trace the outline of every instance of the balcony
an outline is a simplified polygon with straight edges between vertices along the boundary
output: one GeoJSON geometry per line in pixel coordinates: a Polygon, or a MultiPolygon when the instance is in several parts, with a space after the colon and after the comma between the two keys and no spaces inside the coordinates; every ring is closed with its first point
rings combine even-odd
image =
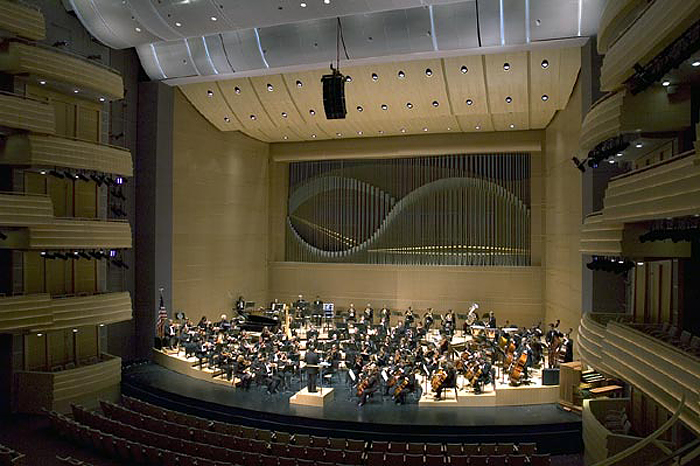
{"type": "Polygon", "coordinates": [[[36,195],[20,193],[0,193],[0,226],[8,227],[26,227],[32,225],[44,224],[53,222],[54,218],[53,205],[50,197],[43,195],[36,195]]]}
{"type": "Polygon", "coordinates": [[[38,9],[21,3],[5,0],[0,0],[0,29],[5,31],[13,35],[27,39],[36,41],[45,39],[46,34],[44,17],[38,9]]]}
{"type": "Polygon", "coordinates": [[[700,433],[700,358],[685,352],[673,345],[657,339],[643,332],[633,324],[614,320],[620,314],[586,314],[581,320],[577,345],[579,355],[584,362],[603,372],[625,380],[652,398],[670,412],[674,412],[681,401],[681,397],[685,393],[685,409],[680,416],[680,420],[696,433],[700,433]]]}
{"type": "Polygon", "coordinates": [[[44,133],[51,134],[55,133],[55,121],[54,108],[47,103],[37,100],[10,93],[0,92],[0,126],[39,133],[44,133]]]}
{"type": "Polygon", "coordinates": [[[124,148],[75,139],[46,135],[28,134],[18,134],[8,137],[4,150],[0,155],[0,164],[13,165],[24,165],[38,167],[58,167],[94,171],[130,177],[133,176],[133,165],[130,151],[124,148]]]}
{"type": "Polygon", "coordinates": [[[17,331],[47,331],[89,325],[107,324],[130,320],[132,316],[132,302],[128,292],[118,292],[81,296],[51,297],[47,294],[38,294],[4,297],[0,297],[0,331],[6,332],[17,331]]]}
{"type": "Polygon", "coordinates": [[[624,224],[607,222],[605,221],[601,212],[596,212],[586,217],[581,231],[580,250],[582,254],[620,256],[622,253],[622,244],[624,228],[624,224]]]}
{"type": "Polygon", "coordinates": [[[57,219],[51,223],[33,226],[29,227],[27,234],[14,249],[76,249],[127,248],[132,248],[132,237],[130,224],[126,221],[112,220],[108,221],[68,219],[57,219]]]}
{"type": "Polygon", "coordinates": [[[41,79],[62,84],[113,100],[124,98],[123,81],[119,73],[105,66],[53,48],[14,41],[6,43],[0,53],[0,71],[12,74],[29,76],[34,79],[41,79]]]}
{"type": "Polygon", "coordinates": [[[94,406],[98,399],[117,400],[120,392],[121,372],[121,358],[103,353],[99,361],[92,364],[54,372],[32,371],[18,371],[15,378],[17,398],[16,407],[19,412],[36,413],[41,413],[43,409],[68,412],[72,403],[94,406]]]}

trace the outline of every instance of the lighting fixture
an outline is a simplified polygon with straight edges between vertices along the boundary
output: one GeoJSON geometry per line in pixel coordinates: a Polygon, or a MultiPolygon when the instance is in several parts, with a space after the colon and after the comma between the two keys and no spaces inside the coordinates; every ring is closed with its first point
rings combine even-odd
{"type": "Polygon", "coordinates": [[[541,98],[542,100],[543,101],[547,101],[549,98],[547,94],[543,94],[541,98]]]}
{"type": "Polygon", "coordinates": [[[348,75],[347,77],[346,75],[346,79],[345,79],[347,83],[351,83],[353,81],[352,77],[348,75]]]}
{"type": "Polygon", "coordinates": [[[643,146],[644,145],[640,142],[639,142],[635,144],[635,147],[638,148],[642,148],[643,146]]]}
{"type": "Polygon", "coordinates": [[[76,94],[80,92],[79,91],[78,89],[74,89],[74,93],[76,94]]]}
{"type": "Polygon", "coordinates": [[[361,130],[356,133],[359,135],[363,135],[363,130],[362,132],[361,130]]]}
{"type": "Polygon", "coordinates": [[[224,121],[228,123],[229,121],[230,123],[230,119],[227,115],[225,118],[224,116],[224,121]]]}
{"type": "Polygon", "coordinates": [[[318,136],[316,134],[312,134],[311,136],[312,138],[316,138],[318,136]]]}
{"type": "Polygon", "coordinates": [[[242,94],[241,93],[241,90],[237,85],[234,89],[234,92],[238,95],[242,94]]]}
{"type": "Polygon", "coordinates": [[[451,127],[447,127],[447,131],[451,131],[451,127]]]}
{"type": "Polygon", "coordinates": [[[104,327],[105,325],[106,324],[103,323],[99,324],[99,327],[104,327]]]}
{"type": "Polygon", "coordinates": [[[256,115],[252,114],[251,113],[250,118],[251,120],[255,120],[257,119],[256,115]]]}
{"type": "Polygon", "coordinates": [[[662,86],[666,87],[670,86],[671,82],[669,80],[665,80],[662,82],[662,86]]]}
{"type": "Polygon", "coordinates": [[[473,100],[471,99],[467,99],[466,102],[467,105],[469,106],[473,105],[473,100]]]}
{"type": "Polygon", "coordinates": [[[644,264],[644,262],[637,262],[637,266],[643,266],[644,264]]]}
{"type": "Polygon", "coordinates": [[[437,101],[433,101],[432,104],[433,107],[437,107],[439,106],[439,102],[437,101]]]}
{"type": "Polygon", "coordinates": [[[182,23],[180,22],[176,22],[174,23],[176,27],[181,27],[182,25],[182,23]]]}
{"type": "Polygon", "coordinates": [[[428,67],[425,71],[426,76],[431,77],[433,75],[433,71],[429,68],[428,67]]]}
{"type": "Polygon", "coordinates": [[[405,72],[401,70],[398,73],[398,77],[401,79],[405,78],[405,72]]]}
{"type": "Polygon", "coordinates": [[[363,107],[361,106],[357,106],[357,111],[359,112],[363,112],[363,107]]]}
{"type": "Polygon", "coordinates": [[[515,126],[514,124],[510,124],[509,126],[512,130],[513,128],[514,130],[515,126]]]}
{"type": "Polygon", "coordinates": [[[36,335],[37,337],[41,337],[44,335],[41,333],[37,333],[36,335]]]}
{"type": "Polygon", "coordinates": [[[283,118],[287,118],[288,116],[289,115],[285,112],[282,112],[281,115],[283,118]]]}
{"type": "Polygon", "coordinates": [[[339,132],[337,133],[336,134],[337,137],[341,137],[342,135],[343,134],[339,132]]]}
{"type": "Polygon", "coordinates": [[[506,103],[510,104],[511,102],[512,104],[512,97],[508,96],[505,99],[506,103]]]}
{"type": "Polygon", "coordinates": [[[218,20],[219,19],[215,16],[213,16],[210,18],[212,22],[213,20],[214,22],[218,20]]]}
{"type": "Polygon", "coordinates": [[[100,102],[104,102],[107,100],[103,97],[100,97],[99,100],[100,102]]]}
{"type": "Polygon", "coordinates": [[[274,91],[274,88],[272,84],[268,83],[267,86],[267,90],[270,92],[274,91]]]}
{"type": "Polygon", "coordinates": [[[310,109],[309,112],[311,116],[314,116],[316,113],[314,109],[310,109]]]}
{"type": "Polygon", "coordinates": [[[41,171],[40,169],[39,173],[42,175],[46,175],[47,173],[47,171],[42,169],[41,171]]]}
{"type": "Polygon", "coordinates": [[[615,160],[612,159],[608,160],[609,165],[610,164],[612,164],[616,163],[615,160]]]}
{"type": "Polygon", "coordinates": [[[407,108],[411,109],[413,108],[413,104],[410,102],[409,101],[406,105],[407,108]]]}
{"type": "Polygon", "coordinates": [[[122,185],[124,183],[124,179],[120,176],[117,176],[114,181],[116,185],[122,185]]]}
{"type": "Polygon", "coordinates": [[[376,73],[372,73],[371,77],[374,82],[378,81],[378,75],[376,73]]]}
{"type": "Polygon", "coordinates": [[[621,152],[619,152],[615,155],[618,157],[622,157],[623,155],[623,153],[621,152]]]}
{"type": "Polygon", "coordinates": [[[692,62],[691,66],[696,67],[700,66],[700,61],[696,61],[692,62]]]}
{"type": "Polygon", "coordinates": [[[384,131],[382,130],[378,130],[378,134],[384,134],[384,131]]]}
{"type": "Polygon", "coordinates": [[[507,62],[503,64],[503,67],[504,71],[509,71],[511,67],[511,65],[507,62]]]}
{"type": "Polygon", "coordinates": [[[298,80],[296,82],[296,86],[299,88],[303,87],[303,85],[302,81],[298,80]]]}
{"type": "Polygon", "coordinates": [[[307,3],[305,2],[301,2],[300,5],[300,7],[305,8],[307,7],[307,3]]]}
{"type": "Polygon", "coordinates": [[[541,63],[541,67],[544,69],[548,68],[549,64],[548,60],[544,59],[541,63]]]}
{"type": "Polygon", "coordinates": [[[207,90],[207,95],[208,97],[212,97],[213,95],[213,91],[211,90],[207,90]]]}
{"type": "Polygon", "coordinates": [[[141,33],[142,31],[143,30],[139,27],[135,27],[135,31],[138,33],[141,33]]]}
{"type": "Polygon", "coordinates": [[[40,85],[46,85],[46,81],[45,80],[41,80],[39,81],[40,85]]]}
{"type": "Polygon", "coordinates": [[[73,333],[77,333],[78,331],[78,329],[76,328],[74,328],[72,329],[73,333]]]}
{"type": "Polygon", "coordinates": [[[406,128],[401,128],[400,131],[402,133],[406,133],[406,128]]]}
{"type": "Polygon", "coordinates": [[[480,130],[481,128],[481,126],[480,125],[476,125],[475,128],[476,130],[480,130]]]}
{"type": "Polygon", "coordinates": [[[427,126],[426,128],[425,126],[423,129],[424,132],[427,132],[428,130],[427,126]]]}
{"type": "Polygon", "coordinates": [[[381,107],[382,110],[386,111],[388,109],[388,105],[386,104],[382,104],[381,107]]]}
{"type": "Polygon", "coordinates": [[[464,74],[465,74],[469,71],[468,70],[467,66],[463,65],[462,65],[460,69],[460,71],[464,74]]]}
{"type": "Polygon", "coordinates": [[[329,3],[330,5],[330,0],[323,0],[324,4],[328,5],[329,3]]]}
{"type": "Polygon", "coordinates": [[[285,140],[288,140],[288,136],[284,135],[286,136],[283,136],[284,141],[285,140]]]}

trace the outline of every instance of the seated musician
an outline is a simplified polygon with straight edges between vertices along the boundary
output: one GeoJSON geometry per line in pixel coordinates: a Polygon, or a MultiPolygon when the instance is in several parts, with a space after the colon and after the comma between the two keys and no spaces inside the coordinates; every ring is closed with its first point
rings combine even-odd
{"type": "Polygon", "coordinates": [[[178,343],[177,335],[177,331],[176,327],[170,318],[167,323],[164,327],[163,331],[164,338],[163,336],[162,347],[170,349],[177,347],[178,343]]]}
{"type": "Polygon", "coordinates": [[[231,327],[231,323],[230,322],[227,318],[227,314],[222,314],[220,318],[220,321],[215,325],[220,328],[219,332],[225,332],[229,331],[231,327]]]}
{"type": "Polygon", "coordinates": [[[358,403],[358,407],[362,407],[373,394],[379,389],[379,385],[378,370],[376,366],[372,365],[369,370],[369,374],[367,378],[359,383],[364,384],[365,388],[364,388],[360,397],[360,402],[358,403]]]}
{"type": "Polygon", "coordinates": [[[208,323],[209,324],[207,319],[206,316],[202,316],[197,326],[201,329],[204,330],[208,327],[208,323]]]}
{"type": "Polygon", "coordinates": [[[400,404],[402,405],[406,403],[408,393],[414,390],[415,384],[415,377],[414,375],[407,366],[402,366],[401,373],[397,381],[392,398],[396,404],[400,404]]]}
{"type": "Polygon", "coordinates": [[[449,349],[449,340],[447,336],[443,336],[439,344],[438,349],[439,354],[442,356],[447,354],[449,349]]]}
{"type": "Polygon", "coordinates": [[[236,371],[235,369],[236,376],[239,380],[238,384],[237,386],[246,390],[250,389],[253,377],[250,368],[251,363],[242,355],[239,355],[236,362],[236,371]]]}
{"type": "Polygon", "coordinates": [[[267,382],[267,393],[271,395],[277,393],[279,389],[282,384],[283,380],[279,370],[277,364],[273,362],[269,362],[266,366],[267,382]]]}
{"type": "Polygon", "coordinates": [[[456,384],[456,371],[453,365],[447,361],[442,364],[442,369],[446,372],[447,376],[442,384],[437,387],[435,399],[440,401],[443,390],[449,388],[454,388],[456,384]]]}
{"type": "Polygon", "coordinates": [[[487,326],[490,328],[497,328],[497,325],[495,316],[493,311],[490,311],[489,313],[489,317],[487,326]]]}

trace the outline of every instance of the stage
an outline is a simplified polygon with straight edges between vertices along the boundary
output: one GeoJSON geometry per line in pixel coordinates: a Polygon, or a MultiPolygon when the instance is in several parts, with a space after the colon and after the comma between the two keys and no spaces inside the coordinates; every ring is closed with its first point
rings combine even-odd
{"type": "MultiPolygon", "coordinates": [[[[289,403],[289,398],[302,388],[296,385],[281,393],[269,395],[264,388],[255,386],[249,391],[232,388],[230,382],[213,382],[212,375],[198,369],[193,370],[201,374],[200,378],[182,374],[154,363],[147,363],[126,368],[123,373],[122,392],[165,407],[213,419],[277,430],[303,432],[319,435],[382,440],[407,440],[431,442],[537,442],[540,451],[558,454],[581,452],[581,416],[562,409],[553,403],[518,406],[496,406],[487,402],[488,394],[470,396],[477,402],[477,397],[484,397],[484,405],[461,406],[457,409],[443,409],[456,406],[448,401],[440,405],[420,403],[417,398],[407,405],[396,405],[379,393],[364,406],[359,409],[355,395],[344,383],[334,384],[335,394],[323,407],[304,406],[289,403]]],[[[509,396],[517,398],[519,393],[513,392],[509,396]]],[[[162,358],[175,359],[161,353],[162,358]]],[[[181,361],[182,365],[189,365],[188,361],[181,361]]]]}

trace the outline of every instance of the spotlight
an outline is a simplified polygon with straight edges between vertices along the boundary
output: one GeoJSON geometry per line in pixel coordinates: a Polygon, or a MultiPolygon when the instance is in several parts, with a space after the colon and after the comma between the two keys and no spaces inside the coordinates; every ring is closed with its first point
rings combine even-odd
{"type": "Polygon", "coordinates": [[[433,101],[432,104],[433,107],[437,107],[439,106],[439,102],[437,101],[433,101]]]}
{"type": "Polygon", "coordinates": [[[700,61],[695,61],[693,62],[692,62],[691,66],[694,67],[699,67],[700,65],[700,61]]]}
{"type": "Polygon", "coordinates": [[[665,80],[663,81],[662,82],[662,86],[666,87],[670,86],[671,82],[669,80],[665,80]]]}
{"type": "Polygon", "coordinates": [[[461,73],[465,74],[469,71],[468,70],[467,66],[463,65],[460,69],[461,73]]]}
{"type": "Polygon", "coordinates": [[[63,174],[53,169],[49,171],[49,173],[50,175],[56,178],[61,179],[65,178],[63,174]]]}
{"type": "Polygon", "coordinates": [[[398,77],[401,79],[405,78],[405,72],[401,70],[401,71],[398,72],[398,77]]]}
{"type": "Polygon", "coordinates": [[[74,175],[68,171],[63,171],[64,176],[69,179],[73,179],[74,177],[74,175]]]}
{"type": "Polygon", "coordinates": [[[88,177],[81,173],[78,173],[75,178],[85,182],[89,182],[90,180],[88,177]]]}
{"type": "Polygon", "coordinates": [[[585,167],[584,162],[580,161],[576,156],[572,157],[572,160],[577,169],[581,171],[583,173],[585,173],[585,167]]]}
{"type": "Polygon", "coordinates": [[[548,60],[544,59],[541,63],[541,67],[544,69],[548,68],[549,64],[548,60]]]}
{"type": "Polygon", "coordinates": [[[433,75],[433,71],[429,68],[428,67],[425,71],[426,76],[431,77],[433,75]]]}
{"type": "Polygon", "coordinates": [[[42,175],[46,175],[47,173],[47,171],[43,169],[38,172],[42,175]]]}

